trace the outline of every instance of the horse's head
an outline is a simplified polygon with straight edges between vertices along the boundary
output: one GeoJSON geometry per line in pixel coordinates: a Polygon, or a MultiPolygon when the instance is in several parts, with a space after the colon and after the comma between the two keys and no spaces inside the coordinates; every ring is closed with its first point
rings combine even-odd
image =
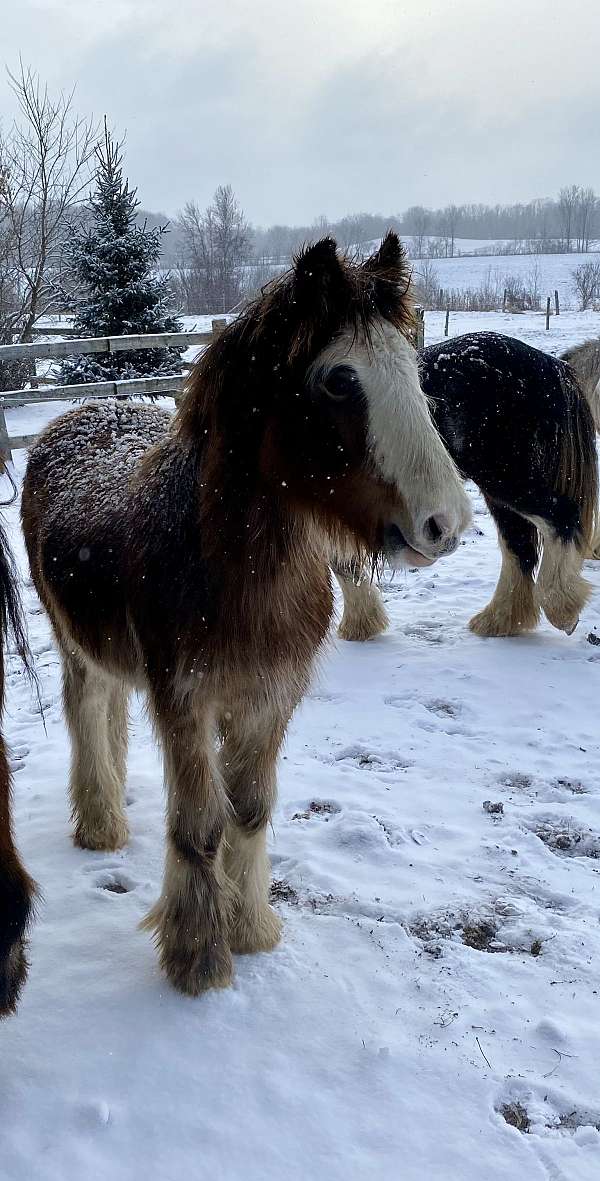
{"type": "Polygon", "coordinates": [[[275,496],[313,514],[336,539],[344,535],[373,554],[382,553],[395,565],[425,565],[454,550],[470,516],[469,503],[456,470],[434,426],[419,380],[416,354],[405,333],[411,321],[408,268],[399,238],[390,232],[375,255],[360,266],[339,257],[334,240],[326,238],[300,253],[291,272],[273,282],[212,347],[199,376],[208,369],[221,392],[211,401],[217,416],[217,430],[232,440],[238,466],[244,463],[244,449],[258,453],[257,479],[275,496]]]}

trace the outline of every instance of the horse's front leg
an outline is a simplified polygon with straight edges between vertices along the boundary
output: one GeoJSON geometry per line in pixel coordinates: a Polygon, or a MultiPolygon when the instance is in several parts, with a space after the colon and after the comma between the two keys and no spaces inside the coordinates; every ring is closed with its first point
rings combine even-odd
{"type": "Polygon", "coordinates": [[[154,701],[155,720],[163,745],[168,796],[166,863],[162,895],[142,925],[154,931],[162,966],[173,985],[184,993],[196,995],[212,987],[225,987],[231,982],[232,960],[228,939],[228,923],[231,906],[231,892],[223,868],[222,836],[230,807],[218,763],[212,713],[198,708],[193,699],[187,698],[165,709],[160,702],[154,701]]]}
{"type": "Polygon", "coordinates": [[[222,769],[235,817],[226,830],[224,853],[226,873],[237,889],[230,927],[230,947],[235,953],[249,953],[273,949],[280,940],[281,922],[269,905],[270,867],[266,846],[266,831],[276,797],[276,766],[278,754],[286,730],[287,718],[268,708],[252,711],[241,707],[231,710],[223,726],[225,738],[221,752],[222,769]]]}

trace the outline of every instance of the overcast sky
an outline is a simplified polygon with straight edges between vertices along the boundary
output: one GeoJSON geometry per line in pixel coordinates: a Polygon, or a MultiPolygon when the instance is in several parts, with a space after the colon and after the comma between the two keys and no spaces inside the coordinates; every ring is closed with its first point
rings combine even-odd
{"type": "MultiPolygon", "coordinates": [[[[127,131],[126,165],[145,207],[173,214],[191,197],[206,205],[218,183],[231,183],[248,217],[257,224],[310,222],[321,213],[332,218],[358,211],[393,213],[415,203],[437,206],[454,201],[506,202],[553,194],[565,183],[590,184],[600,190],[600,4],[584,0],[398,0],[76,0],[1,0],[0,53],[13,69],[20,55],[54,87],[77,87],[77,104],[82,113],[107,114],[116,131],[127,131]]],[[[7,85],[0,79],[0,116],[6,125],[13,107],[7,85]]]]}

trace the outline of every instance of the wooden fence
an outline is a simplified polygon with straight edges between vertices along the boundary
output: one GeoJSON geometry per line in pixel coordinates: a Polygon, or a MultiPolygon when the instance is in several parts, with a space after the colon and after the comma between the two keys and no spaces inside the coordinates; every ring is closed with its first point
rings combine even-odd
{"type": "MultiPolygon", "coordinates": [[[[177,396],[183,389],[184,373],[159,377],[139,378],[120,381],[63,385],[51,384],[53,380],[37,376],[31,379],[45,388],[0,391],[0,457],[12,460],[12,450],[26,447],[36,438],[35,434],[9,437],[5,416],[5,409],[52,401],[77,401],[87,398],[99,399],[113,397],[124,399],[130,396],[177,396]]],[[[21,359],[56,359],[71,355],[110,354],[125,351],[172,347],[189,347],[208,344],[227,326],[227,319],[213,319],[211,331],[138,335],[98,338],[78,338],[71,336],[64,340],[0,346],[0,362],[21,359]]],[[[414,340],[417,349],[424,346],[424,310],[417,307],[414,340]]],[[[182,368],[190,367],[183,363],[182,368]]]]}
{"type": "MultiPolygon", "coordinates": [[[[44,388],[0,391],[0,455],[6,459],[12,459],[12,450],[28,446],[36,435],[8,436],[4,409],[52,401],[76,401],[86,398],[102,399],[111,397],[124,398],[131,396],[176,396],[183,390],[184,372],[160,377],[138,378],[119,381],[63,385],[47,384],[46,379],[38,378],[34,379],[44,384],[44,388]]],[[[70,338],[66,340],[0,346],[0,362],[19,359],[56,359],[75,354],[111,354],[124,351],[172,347],[186,348],[210,343],[227,325],[226,319],[213,319],[211,331],[136,335],[99,338],[70,338]]]]}

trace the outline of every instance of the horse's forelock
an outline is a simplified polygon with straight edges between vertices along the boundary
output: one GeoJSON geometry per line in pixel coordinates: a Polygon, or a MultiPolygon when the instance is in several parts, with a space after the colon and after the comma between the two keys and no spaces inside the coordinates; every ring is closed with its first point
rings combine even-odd
{"type": "MultiPolygon", "coordinates": [[[[296,258],[292,269],[270,281],[211,345],[199,360],[191,380],[191,392],[196,391],[195,408],[187,400],[193,422],[201,405],[206,408],[231,377],[247,388],[248,382],[263,390],[274,374],[306,370],[319,352],[342,332],[349,332],[369,345],[373,328],[383,319],[404,333],[412,326],[412,306],[409,294],[410,281],[403,249],[395,235],[388,235],[377,254],[365,263],[358,263],[338,253],[332,240],[327,239],[303,250],[296,258]]],[[[184,407],[179,420],[184,422],[187,417],[184,407]]]]}

